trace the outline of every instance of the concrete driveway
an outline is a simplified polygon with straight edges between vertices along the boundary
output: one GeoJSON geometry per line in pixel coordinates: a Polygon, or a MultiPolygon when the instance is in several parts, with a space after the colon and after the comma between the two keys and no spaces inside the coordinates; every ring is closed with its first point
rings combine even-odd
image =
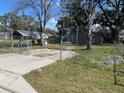
{"type": "Polygon", "coordinates": [[[31,84],[28,84],[24,78],[23,77],[23,76],[16,74],[12,73],[2,70],[0,70],[0,93],[38,93],[29,85],[31,84]]]}
{"type": "MultiPolygon", "coordinates": [[[[60,59],[59,58],[60,53],[58,50],[55,55],[39,58],[41,57],[39,57],[28,55],[23,55],[12,53],[0,55],[0,93],[37,93],[25,80],[22,75],[23,75],[31,71],[45,66],[51,64],[55,62],[60,59]]],[[[64,51],[62,55],[63,59],[71,58],[73,55],[74,57],[74,53],[72,53],[71,55],[69,51],[64,51]]]]}

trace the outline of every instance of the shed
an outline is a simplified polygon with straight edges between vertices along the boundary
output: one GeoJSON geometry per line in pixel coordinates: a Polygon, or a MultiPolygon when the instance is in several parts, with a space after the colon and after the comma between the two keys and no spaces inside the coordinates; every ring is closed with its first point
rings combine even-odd
{"type": "MultiPolygon", "coordinates": [[[[34,31],[28,31],[20,30],[16,30],[13,34],[14,39],[19,39],[20,40],[19,43],[21,43],[25,41],[26,42],[30,41],[28,40],[32,41],[32,44],[36,44],[37,45],[38,44],[39,45],[40,40],[39,42],[40,38],[40,32],[34,31]]],[[[48,39],[48,35],[44,33],[42,33],[42,40],[43,42],[47,40],[48,39]]],[[[20,45],[22,44],[18,44],[18,46],[20,45]]]]}
{"type": "Polygon", "coordinates": [[[8,32],[0,32],[0,38],[1,40],[6,39],[10,39],[10,33],[8,32]]]}
{"type": "Polygon", "coordinates": [[[40,33],[39,32],[31,31],[18,30],[14,32],[13,35],[15,39],[20,39],[21,37],[26,38],[30,38],[28,39],[34,38],[39,39],[40,37],[40,33]]]}

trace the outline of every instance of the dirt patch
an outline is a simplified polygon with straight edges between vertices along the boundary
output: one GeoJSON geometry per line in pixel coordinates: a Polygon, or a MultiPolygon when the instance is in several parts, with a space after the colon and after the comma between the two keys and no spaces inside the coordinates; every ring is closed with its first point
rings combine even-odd
{"type": "MultiPolygon", "coordinates": [[[[26,51],[21,54],[26,55],[34,56],[42,58],[43,57],[50,57],[54,56],[59,59],[60,57],[60,50],[48,49],[36,49],[32,50],[26,51]]],[[[76,55],[75,52],[71,51],[67,51],[63,50],[62,53],[63,60],[69,58],[70,58],[76,55]]]]}
{"type": "Polygon", "coordinates": [[[87,75],[83,77],[83,80],[87,81],[92,80],[92,77],[89,75],[87,75]]]}
{"type": "Polygon", "coordinates": [[[53,56],[55,54],[38,54],[36,55],[33,56],[42,57],[53,56]]]}
{"type": "Polygon", "coordinates": [[[59,53],[59,51],[50,49],[35,49],[33,50],[26,51],[22,54],[27,54],[33,56],[42,57],[51,56],[55,55],[59,53]]]}
{"type": "Polygon", "coordinates": [[[107,57],[103,57],[101,61],[94,61],[96,60],[91,61],[91,63],[101,65],[108,66],[112,66],[114,63],[114,59],[116,64],[119,64],[124,63],[124,58],[121,56],[117,55],[113,56],[111,55],[107,57]]]}
{"type": "Polygon", "coordinates": [[[93,88],[94,93],[103,93],[105,92],[101,92],[103,91],[97,88],[93,88]]]}

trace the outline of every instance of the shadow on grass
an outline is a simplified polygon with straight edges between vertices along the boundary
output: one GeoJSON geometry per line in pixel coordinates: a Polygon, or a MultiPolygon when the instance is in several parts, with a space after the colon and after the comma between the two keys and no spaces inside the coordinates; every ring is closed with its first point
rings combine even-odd
{"type": "Polygon", "coordinates": [[[120,86],[123,87],[124,87],[124,84],[118,83],[114,85],[120,86]]]}
{"type": "MultiPolygon", "coordinates": [[[[79,52],[80,50],[91,51],[86,49],[71,49],[72,51],[75,51],[78,50],[79,52]]],[[[92,50],[92,49],[91,49],[92,50]]]]}

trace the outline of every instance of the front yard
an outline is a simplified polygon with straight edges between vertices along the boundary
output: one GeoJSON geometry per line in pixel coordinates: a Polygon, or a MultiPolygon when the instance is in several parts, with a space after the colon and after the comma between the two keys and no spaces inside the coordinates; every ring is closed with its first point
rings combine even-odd
{"type": "MultiPolygon", "coordinates": [[[[92,63],[93,60],[98,61],[98,62],[104,60],[102,59],[110,55],[115,55],[119,54],[117,50],[112,46],[93,46],[93,49],[89,51],[84,49],[84,47],[79,49],[78,52],[79,54],[77,58],[76,57],[63,61],[59,61],[53,64],[37,70],[33,71],[28,74],[24,76],[27,81],[39,92],[37,93],[124,93],[124,87],[121,85],[114,85],[113,76],[113,66],[108,66],[100,65],[97,63],[92,63]]],[[[119,75],[118,79],[118,83],[124,84],[124,77],[120,77],[119,75]]],[[[122,64],[117,66],[122,68],[124,68],[124,65],[122,64]]]]}

